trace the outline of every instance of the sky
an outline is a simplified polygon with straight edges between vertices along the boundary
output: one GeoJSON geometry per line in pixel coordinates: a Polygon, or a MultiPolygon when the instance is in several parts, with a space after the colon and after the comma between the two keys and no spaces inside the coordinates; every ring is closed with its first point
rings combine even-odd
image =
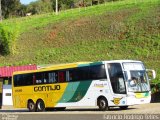
{"type": "Polygon", "coordinates": [[[29,4],[30,2],[37,1],[35,0],[21,0],[19,1],[23,4],[29,4]]]}

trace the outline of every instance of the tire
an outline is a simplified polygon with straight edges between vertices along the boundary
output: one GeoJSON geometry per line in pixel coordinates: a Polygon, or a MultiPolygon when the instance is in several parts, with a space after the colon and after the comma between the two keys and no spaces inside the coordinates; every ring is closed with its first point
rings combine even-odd
{"type": "Polygon", "coordinates": [[[39,112],[45,111],[45,105],[43,101],[44,100],[38,100],[36,104],[36,111],[39,112]]]}
{"type": "Polygon", "coordinates": [[[27,106],[27,107],[29,110],[29,112],[35,112],[36,110],[36,106],[34,102],[30,100],[29,99],[27,106]]]}
{"type": "Polygon", "coordinates": [[[109,110],[108,104],[107,100],[103,97],[102,97],[100,98],[99,98],[97,103],[100,111],[105,111],[109,110]]]}
{"type": "Polygon", "coordinates": [[[121,111],[122,110],[124,110],[128,109],[128,106],[120,106],[121,111]]]}

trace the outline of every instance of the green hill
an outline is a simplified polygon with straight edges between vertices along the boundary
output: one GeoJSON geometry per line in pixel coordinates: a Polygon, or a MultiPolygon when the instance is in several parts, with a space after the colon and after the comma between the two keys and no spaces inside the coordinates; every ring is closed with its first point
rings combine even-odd
{"type": "Polygon", "coordinates": [[[85,61],[97,61],[101,60],[124,59],[128,59],[141,60],[145,63],[148,68],[152,68],[156,70],[157,74],[157,78],[155,82],[159,80],[160,82],[160,13],[160,0],[123,0],[125,1],[112,2],[108,2],[105,4],[83,8],[64,11],[61,11],[58,16],[52,13],[27,17],[10,19],[3,21],[2,26],[7,26],[13,33],[17,31],[18,35],[18,40],[15,46],[15,53],[8,55],[0,55],[0,66],[11,65],[38,64],[53,64],[70,62],[85,61]]]}

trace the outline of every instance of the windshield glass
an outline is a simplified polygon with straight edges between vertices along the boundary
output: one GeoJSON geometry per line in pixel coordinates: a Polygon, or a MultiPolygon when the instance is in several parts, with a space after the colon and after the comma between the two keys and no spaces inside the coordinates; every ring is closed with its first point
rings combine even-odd
{"type": "Polygon", "coordinates": [[[129,79],[128,82],[129,91],[141,92],[142,91],[149,91],[150,90],[149,86],[149,82],[147,81],[147,77],[145,71],[144,70],[142,71],[130,71],[131,77],[130,81],[129,79]]]}
{"type": "Polygon", "coordinates": [[[140,92],[149,91],[150,89],[148,77],[144,67],[143,63],[139,62],[140,63],[136,62],[138,63],[123,63],[123,64],[125,71],[128,71],[127,74],[128,72],[127,77],[128,75],[127,81],[128,91],[133,92],[140,92]]]}

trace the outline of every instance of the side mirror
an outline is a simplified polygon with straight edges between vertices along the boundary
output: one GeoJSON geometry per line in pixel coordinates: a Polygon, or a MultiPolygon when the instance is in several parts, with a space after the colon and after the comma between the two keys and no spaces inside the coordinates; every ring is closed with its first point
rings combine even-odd
{"type": "Polygon", "coordinates": [[[146,69],[149,79],[149,80],[154,79],[156,78],[156,74],[155,70],[150,69],[146,69]]]}

